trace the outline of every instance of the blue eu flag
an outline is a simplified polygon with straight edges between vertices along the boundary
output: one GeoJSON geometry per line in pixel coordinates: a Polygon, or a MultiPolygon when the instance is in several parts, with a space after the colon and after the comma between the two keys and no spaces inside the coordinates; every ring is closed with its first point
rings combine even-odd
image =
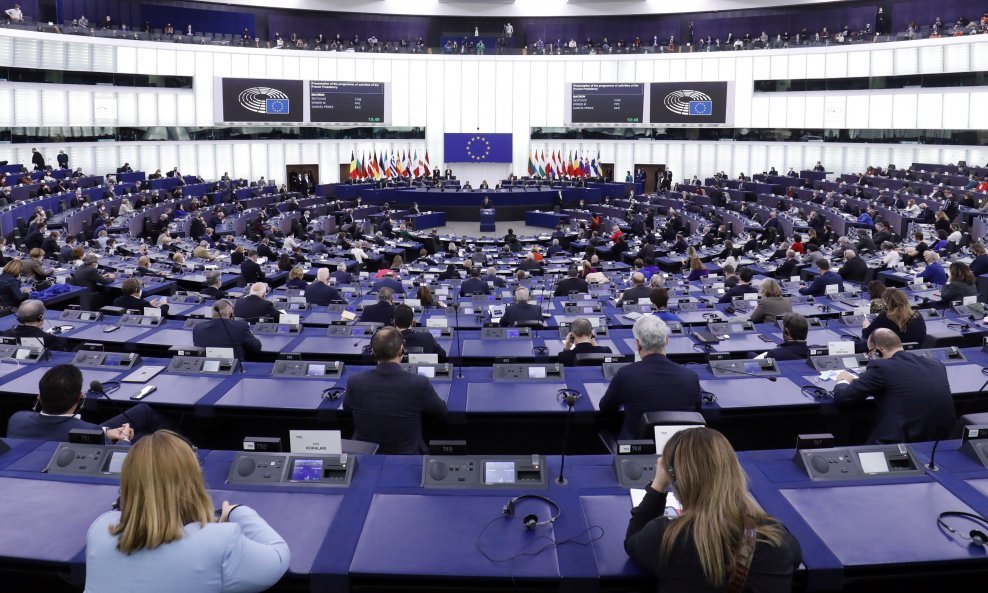
{"type": "Polygon", "coordinates": [[[712,101],[689,101],[689,115],[712,115],[712,101]]]}
{"type": "Polygon", "coordinates": [[[270,114],[289,114],[289,99],[270,99],[266,99],[266,112],[270,114]]]}

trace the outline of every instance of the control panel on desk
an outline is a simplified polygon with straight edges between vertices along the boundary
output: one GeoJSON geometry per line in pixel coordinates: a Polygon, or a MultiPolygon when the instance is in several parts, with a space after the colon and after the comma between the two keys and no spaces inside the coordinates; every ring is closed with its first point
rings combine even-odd
{"type": "Polygon", "coordinates": [[[240,452],[234,459],[229,470],[227,480],[231,484],[255,484],[287,485],[306,487],[345,487],[350,485],[357,463],[356,457],[347,453],[336,455],[319,455],[300,453],[270,453],[240,452]]]}
{"type": "Polygon", "coordinates": [[[422,486],[426,488],[455,488],[472,489],[485,488],[498,489],[523,487],[534,488],[547,488],[547,469],[544,456],[534,454],[529,456],[427,456],[423,458],[422,486]]]}

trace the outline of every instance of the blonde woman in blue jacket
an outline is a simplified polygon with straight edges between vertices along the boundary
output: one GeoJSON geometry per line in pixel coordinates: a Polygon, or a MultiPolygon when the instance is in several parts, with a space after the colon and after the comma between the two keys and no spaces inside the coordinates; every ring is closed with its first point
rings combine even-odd
{"type": "Polygon", "coordinates": [[[194,451],[183,438],[170,431],[158,431],[139,440],[130,450],[122,466],[119,506],[121,510],[105,513],[92,524],[87,535],[85,593],[136,591],[143,593],[247,593],[263,591],[276,583],[287,570],[291,558],[287,544],[253,509],[223,501],[221,518],[214,519],[213,504],[206,490],[201,470],[194,451]]]}

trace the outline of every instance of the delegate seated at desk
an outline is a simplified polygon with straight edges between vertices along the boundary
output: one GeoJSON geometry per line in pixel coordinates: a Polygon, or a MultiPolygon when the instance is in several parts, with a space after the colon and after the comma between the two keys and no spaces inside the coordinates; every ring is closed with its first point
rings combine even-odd
{"type": "Polygon", "coordinates": [[[353,277],[351,273],[347,271],[347,267],[345,263],[339,263],[336,270],[329,275],[335,279],[337,285],[342,284],[351,284],[353,281],[353,277]]]}
{"type": "Polygon", "coordinates": [[[120,477],[120,510],[109,511],[96,519],[89,528],[86,540],[86,591],[140,590],[144,593],[219,593],[224,592],[257,593],[274,585],[287,571],[290,561],[289,548],[283,539],[250,507],[222,502],[220,516],[214,520],[214,505],[204,483],[198,458],[188,442],[170,431],[160,431],[134,444],[124,461],[120,477]]]}
{"type": "Polygon", "coordinates": [[[889,329],[879,328],[870,335],[867,342],[868,350],[878,358],[869,361],[865,371],[859,377],[842,370],[833,392],[836,403],[860,402],[871,395],[877,402],[876,424],[867,440],[868,443],[897,443],[931,441],[948,438],[956,420],[954,404],[945,366],[935,359],[904,351],[899,337],[889,329]]]}
{"type": "Polygon", "coordinates": [[[211,270],[206,273],[205,281],[206,286],[198,292],[203,296],[212,299],[222,299],[226,298],[226,293],[221,289],[222,281],[222,273],[218,270],[211,270]]]}
{"type": "Polygon", "coordinates": [[[379,454],[422,454],[428,451],[423,435],[422,421],[424,416],[443,421],[448,413],[446,403],[439,397],[428,378],[407,372],[399,365],[404,351],[402,336],[398,329],[386,327],[376,332],[371,340],[371,349],[378,366],[372,370],[353,375],[348,379],[342,409],[353,413],[354,439],[379,444],[379,454]]]}
{"type": "Polygon", "coordinates": [[[791,300],[787,297],[782,296],[781,288],[774,279],[768,278],[762,281],[759,287],[760,298],[756,307],[750,316],[750,320],[754,323],[773,322],[784,314],[792,312],[792,307],[791,300]]]}
{"type": "Polygon", "coordinates": [[[114,300],[113,306],[122,308],[126,310],[134,310],[142,314],[146,308],[154,309],[158,308],[162,317],[167,316],[168,312],[168,304],[164,297],[154,299],[150,302],[142,297],[142,283],[140,279],[132,277],[124,280],[121,287],[122,294],[114,300]]]}
{"type": "Polygon", "coordinates": [[[699,379],[695,373],[668,359],[665,352],[669,336],[669,329],[665,322],[652,314],[638,318],[633,327],[633,334],[641,360],[620,368],[611,380],[599,406],[601,412],[617,412],[623,404],[624,418],[619,439],[636,439],[642,413],[654,411],[699,411],[702,403],[699,379]]]}
{"type": "Polygon", "coordinates": [[[405,350],[410,353],[415,349],[416,353],[437,355],[439,363],[447,363],[447,352],[438,343],[432,333],[428,331],[416,331],[413,327],[415,322],[413,309],[407,305],[401,304],[394,307],[394,325],[401,333],[404,343],[405,350]]]}
{"type": "Polygon", "coordinates": [[[126,412],[112,418],[99,425],[82,420],[81,412],[85,399],[83,388],[83,375],[79,368],[69,363],[51,367],[39,380],[39,395],[35,410],[15,412],[8,421],[7,434],[8,438],[17,438],[67,442],[70,431],[74,429],[102,430],[108,443],[128,444],[163,427],[164,420],[146,404],[142,403],[128,408],[126,412]]]}
{"type": "Polygon", "coordinates": [[[765,357],[774,359],[778,361],[791,360],[805,360],[810,356],[807,343],[808,331],[808,323],[805,317],[797,313],[790,313],[782,314],[783,328],[783,343],[765,353],[765,357]]]}
{"type": "Polygon", "coordinates": [[[502,327],[514,326],[527,323],[536,323],[541,324],[542,318],[542,310],[540,306],[529,302],[530,296],[530,292],[528,288],[524,287],[517,287],[514,292],[514,298],[515,302],[507,306],[504,313],[498,323],[502,327]]]}
{"type": "Polygon", "coordinates": [[[558,354],[557,361],[565,366],[574,366],[578,354],[606,354],[611,353],[610,347],[598,345],[596,341],[594,328],[591,322],[585,318],[577,318],[571,323],[569,332],[564,341],[564,349],[558,354]]]}
{"type": "Polygon", "coordinates": [[[359,320],[362,322],[380,323],[386,326],[394,325],[394,293],[392,289],[385,287],[379,290],[377,296],[378,302],[372,305],[365,306],[360,316],[359,320]]]}
{"type": "Polygon", "coordinates": [[[919,313],[913,310],[905,293],[901,289],[889,288],[884,291],[882,298],[885,304],[885,308],[872,322],[864,321],[862,328],[862,339],[867,341],[872,332],[880,328],[888,329],[897,335],[900,341],[904,343],[912,342],[922,346],[927,334],[926,321],[919,313]]]}
{"type": "Polygon", "coordinates": [[[328,268],[319,268],[314,281],[305,287],[304,294],[306,301],[311,305],[324,306],[334,303],[341,303],[345,301],[338,290],[328,284],[330,273],[328,268]]]}
{"type": "Polygon", "coordinates": [[[756,294],[759,290],[751,284],[754,274],[752,268],[744,267],[738,273],[739,282],[726,291],[719,299],[717,303],[724,304],[732,303],[735,298],[742,298],[746,294],[756,294]]]}
{"type": "Polygon", "coordinates": [[[491,294],[491,289],[489,284],[485,281],[481,279],[481,271],[480,266],[473,266],[469,272],[469,277],[462,282],[460,286],[460,296],[481,295],[487,295],[491,294]]]}
{"type": "Polygon", "coordinates": [[[564,297],[574,293],[578,293],[585,294],[589,293],[589,283],[584,279],[579,277],[579,269],[575,266],[570,266],[567,271],[567,278],[563,279],[559,281],[553,295],[557,297],[564,297]]]}
{"type": "Polygon", "coordinates": [[[820,274],[814,279],[810,285],[799,289],[799,294],[804,295],[817,297],[826,295],[826,286],[837,284],[839,293],[844,291],[843,280],[837,273],[831,271],[829,261],[825,259],[821,259],[817,264],[820,274]]]}
{"type": "Polygon", "coordinates": [[[234,319],[234,307],[229,301],[222,299],[213,304],[213,318],[196,324],[193,329],[193,344],[197,347],[211,347],[232,348],[236,359],[244,361],[248,352],[260,352],[262,347],[260,340],[253,335],[247,322],[239,319],[234,319]]]}
{"type": "Polygon", "coordinates": [[[721,433],[704,426],[678,432],[670,438],[656,464],[655,476],[640,504],[633,509],[624,543],[625,551],[635,563],[658,579],[658,591],[722,591],[738,572],[746,572],[743,590],[767,593],[789,593],[792,589],[793,572],[803,558],[799,543],[780,522],[767,514],[749,493],[745,475],[729,442],[721,433]],[[667,489],[673,486],[683,508],[682,515],[671,520],[665,516],[667,489]],[[753,550],[753,554],[747,567],[740,553],[742,546],[753,550]]]}
{"type": "Polygon", "coordinates": [[[69,350],[69,344],[65,339],[48,333],[43,329],[45,321],[46,307],[42,301],[35,299],[27,299],[21,303],[16,312],[17,326],[0,332],[0,336],[17,338],[19,340],[23,338],[33,338],[42,340],[45,348],[52,350],[69,350]]]}
{"type": "Polygon", "coordinates": [[[282,312],[281,310],[277,309],[273,303],[265,299],[268,291],[268,284],[261,282],[257,282],[249,286],[249,293],[236,301],[234,307],[234,316],[251,322],[255,322],[261,319],[269,319],[278,320],[282,312]]]}
{"type": "Polygon", "coordinates": [[[72,281],[73,285],[84,287],[90,292],[95,292],[99,290],[100,286],[110,284],[116,276],[112,273],[100,274],[97,268],[98,264],[98,256],[93,253],[88,253],[83,259],[82,264],[73,272],[72,281]]]}

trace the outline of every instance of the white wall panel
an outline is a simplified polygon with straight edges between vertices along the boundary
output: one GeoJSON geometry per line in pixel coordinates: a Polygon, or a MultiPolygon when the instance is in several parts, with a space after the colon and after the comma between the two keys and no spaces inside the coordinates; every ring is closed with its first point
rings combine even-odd
{"type": "MultiPolygon", "coordinates": [[[[635,67],[635,76],[634,80],[637,82],[647,82],[651,81],[654,75],[654,67],[652,62],[648,60],[641,60],[636,62],[635,67]]],[[[580,81],[584,81],[582,77],[578,78],[570,75],[570,66],[577,66],[581,75],[582,73],[582,62],[570,62],[567,68],[567,82],[580,81]]]]}
{"type": "Polygon", "coordinates": [[[153,126],[158,125],[158,120],[157,95],[153,92],[137,93],[138,103],[138,124],[142,126],[153,126]]]}
{"type": "Polygon", "coordinates": [[[922,93],[918,95],[917,116],[917,125],[919,128],[936,129],[942,126],[943,120],[943,95],[930,93],[922,93]]]}
{"type": "Polygon", "coordinates": [[[887,129],[893,127],[893,120],[892,116],[893,108],[893,96],[890,94],[870,94],[869,108],[868,127],[875,129],[887,129]]]}
{"type": "Polygon", "coordinates": [[[15,120],[15,115],[13,105],[13,100],[14,90],[9,87],[0,87],[0,126],[8,127],[12,126],[15,120]]]}
{"type": "MultiPolygon", "coordinates": [[[[617,82],[626,83],[635,82],[635,62],[622,60],[617,63],[617,82]]],[[[563,69],[565,66],[557,61],[550,62],[550,72],[563,69]]]]}
{"type": "Polygon", "coordinates": [[[177,52],[169,49],[170,50],[158,50],[157,55],[157,63],[156,74],[161,75],[174,76],[177,72],[177,52]]]}
{"type": "Polygon", "coordinates": [[[786,79],[791,77],[789,70],[789,56],[783,53],[776,55],[772,55],[770,59],[770,73],[769,78],[775,80],[786,79]]]}
{"type": "MultiPolygon", "coordinates": [[[[988,92],[975,92],[970,94],[970,112],[969,123],[972,128],[977,129],[988,129],[988,92]]],[[[0,113],[5,111],[0,106],[0,113]]]]}
{"type": "Polygon", "coordinates": [[[943,48],[940,46],[924,46],[919,49],[919,73],[934,73],[943,72],[943,48]]]}
{"type": "MultiPolygon", "coordinates": [[[[308,78],[308,75],[303,76],[300,65],[300,58],[293,56],[286,56],[283,60],[283,65],[279,77],[287,79],[291,79],[308,78]]],[[[376,64],[389,64],[389,62],[382,60],[375,60],[376,64]]]]}
{"type": "Polygon", "coordinates": [[[456,133],[463,132],[461,117],[461,112],[463,101],[461,91],[462,86],[461,79],[462,62],[450,60],[443,63],[444,70],[443,83],[445,96],[450,100],[444,101],[444,118],[443,131],[450,133],[456,133]]]}
{"type": "Polygon", "coordinates": [[[794,54],[789,56],[789,67],[788,78],[797,79],[807,78],[807,59],[805,54],[794,54]]]}
{"type": "Polygon", "coordinates": [[[505,133],[512,132],[514,87],[513,64],[505,62],[497,62],[495,66],[495,76],[491,94],[494,99],[493,111],[494,117],[494,131],[498,133],[505,133]]]}
{"type": "Polygon", "coordinates": [[[828,53],[826,56],[826,78],[843,78],[847,76],[847,69],[848,55],[845,53],[828,53]]]}
{"type": "Polygon", "coordinates": [[[461,75],[461,81],[458,95],[460,104],[460,122],[459,131],[469,132],[486,131],[479,129],[480,98],[479,85],[479,70],[476,66],[470,67],[463,64],[460,69],[461,75]]]}
{"type": "Polygon", "coordinates": [[[783,123],[784,127],[801,128],[805,126],[805,95],[799,94],[787,97],[786,110],[783,123]]]}
{"type": "MultiPolygon", "coordinates": [[[[600,62],[600,82],[617,82],[617,68],[618,62],[613,60],[605,60],[600,62]]],[[[533,65],[536,64],[545,62],[532,62],[533,65]]]]}
{"type": "Polygon", "coordinates": [[[970,69],[976,71],[981,71],[988,70],[988,42],[979,42],[970,44],[971,56],[970,69]]]}
{"type": "Polygon", "coordinates": [[[422,127],[426,126],[427,116],[427,104],[429,100],[427,80],[427,63],[423,60],[414,60],[409,62],[409,67],[394,70],[406,71],[404,82],[407,86],[407,96],[404,98],[399,95],[398,82],[393,86],[392,101],[393,116],[396,125],[408,125],[422,127]],[[397,106],[405,102],[407,117],[403,120],[397,118],[401,113],[397,106]],[[402,124],[398,121],[404,121],[408,124],[402,124]]]}
{"type": "Polygon", "coordinates": [[[155,48],[145,48],[143,47],[138,49],[137,56],[136,72],[140,74],[153,75],[157,73],[157,57],[158,53],[155,48]]]}
{"type": "Polygon", "coordinates": [[[769,127],[769,121],[771,105],[770,101],[772,97],[767,94],[759,94],[754,97],[751,102],[750,119],[737,125],[754,127],[755,128],[764,128],[769,127]]]}
{"type": "Polygon", "coordinates": [[[665,82],[672,81],[670,70],[670,60],[664,59],[654,60],[654,82],[665,82]]]}
{"type": "Polygon", "coordinates": [[[209,143],[196,143],[194,147],[197,163],[196,167],[199,175],[203,176],[206,179],[219,179],[225,171],[218,169],[216,158],[216,145],[209,143]],[[208,177],[202,171],[210,172],[208,177]]]}
{"type": "Polygon", "coordinates": [[[682,60],[685,66],[685,70],[683,80],[687,81],[702,80],[703,78],[703,70],[702,65],[703,59],[695,58],[682,60]]]}
{"type": "MultiPolygon", "coordinates": [[[[735,61],[735,69],[736,75],[734,103],[734,126],[748,126],[759,127],[767,124],[767,113],[757,111],[753,97],[753,60],[749,58],[741,58],[735,61]],[[755,118],[757,114],[758,120],[766,123],[756,124],[755,118]]],[[[762,109],[767,105],[761,104],[762,109]]]]}
{"type": "Polygon", "coordinates": [[[895,49],[894,64],[894,74],[899,75],[916,74],[919,70],[919,53],[917,47],[904,47],[895,49]]]}
{"type": "Polygon", "coordinates": [[[61,41],[52,39],[50,40],[45,40],[42,45],[41,66],[46,69],[59,70],[65,69],[66,65],[66,44],[61,41]]]}
{"type": "Polygon", "coordinates": [[[848,54],[847,77],[868,77],[870,74],[870,61],[868,58],[868,52],[861,51],[848,54]]]}
{"type": "Polygon", "coordinates": [[[868,128],[869,112],[869,95],[855,94],[857,95],[848,95],[846,103],[846,127],[854,129],[868,128]]]}
{"type": "MultiPolygon", "coordinates": [[[[38,108],[41,103],[41,91],[34,88],[17,88],[14,92],[14,121],[17,126],[37,126],[42,125],[42,119],[40,110],[38,108]]],[[[91,108],[88,113],[90,122],[92,118],[91,108]]]]}
{"type": "Polygon", "coordinates": [[[686,60],[682,59],[675,59],[670,61],[669,79],[672,81],[688,81],[685,66],[686,60]]]}
{"type": "Polygon", "coordinates": [[[946,45],[943,49],[944,53],[942,66],[944,71],[961,72],[968,71],[971,63],[971,48],[967,45],[956,45],[946,45]]]}
{"type": "Polygon", "coordinates": [[[752,70],[754,79],[758,80],[771,79],[771,57],[762,53],[753,59],[752,70]]]}
{"type": "MultiPolygon", "coordinates": [[[[523,167],[522,163],[527,161],[531,122],[533,118],[531,111],[533,105],[532,101],[518,100],[512,100],[512,123],[511,127],[513,148],[512,147],[513,161],[512,171],[516,174],[521,173],[523,167]]],[[[513,73],[512,89],[514,97],[528,97],[532,96],[533,65],[527,62],[515,62],[512,69],[513,73]]]]}
{"type": "Polygon", "coordinates": [[[967,93],[948,93],[943,95],[943,109],[942,126],[947,129],[964,129],[969,127],[969,115],[970,95],[967,93]]]}
{"type": "Polygon", "coordinates": [[[787,108],[786,106],[788,98],[783,93],[775,93],[770,96],[768,108],[768,126],[777,128],[781,127],[785,127],[786,123],[787,108]]]}
{"type": "MultiPolygon", "coordinates": [[[[88,71],[92,69],[92,48],[90,44],[84,43],[68,43],[66,59],[66,68],[70,70],[88,71]]],[[[136,67],[136,48],[129,48],[133,56],[132,64],[129,72],[133,72],[136,67]]],[[[0,59],[2,59],[3,49],[7,44],[0,42],[0,59]]],[[[11,50],[13,45],[10,45],[11,50]]]]}
{"type": "Polygon", "coordinates": [[[318,60],[319,66],[318,71],[318,75],[321,80],[328,81],[334,81],[339,80],[338,69],[338,60],[334,57],[330,58],[323,58],[318,60]]]}
{"type": "Polygon", "coordinates": [[[52,89],[41,93],[42,101],[41,107],[43,116],[43,120],[46,126],[62,126],[69,125],[67,97],[67,92],[60,89],[52,89]]]}
{"type": "Polygon", "coordinates": [[[706,81],[714,81],[721,80],[720,75],[720,60],[712,58],[707,58],[698,61],[702,66],[702,71],[701,80],[706,81]]]}
{"type": "MultiPolygon", "coordinates": [[[[529,124],[533,127],[547,125],[547,97],[548,89],[544,82],[547,78],[548,74],[549,64],[542,62],[533,62],[530,66],[529,89],[529,93],[530,100],[528,101],[530,114],[529,124]]],[[[609,63],[605,62],[602,66],[602,70],[609,63]]]]}
{"type": "Polygon", "coordinates": [[[908,94],[898,93],[893,96],[893,127],[897,129],[912,129],[916,128],[917,116],[916,109],[917,111],[918,100],[916,94],[908,94]]]}
{"type": "Polygon", "coordinates": [[[192,126],[196,125],[196,111],[195,96],[191,93],[176,93],[176,110],[175,119],[177,126],[192,126]]]}
{"type": "Polygon", "coordinates": [[[871,76],[891,76],[894,72],[894,54],[893,50],[881,50],[877,49],[870,52],[870,68],[871,76]]]}
{"type": "MultiPolygon", "coordinates": [[[[547,86],[547,102],[546,125],[551,126],[563,126],[565,117],[563,107],[565,99],[565,95],[564,70],[561,65],[555,64],[549,68],[545,82],[547,86]]],[[[631,78],[622,78],[621,81],[626,81],[631,82],[631,78]]]]}
{"type": "Polygon", "coordinates": [[[804,113],[805,121],[804,125],[808,128],[820,129],[824,127],[825,97],[820,94],[809,94],[806,98],[804,113]]]}
{"type": "Polygon", "coordinates": [[[174,126],[177,122],[177,101],[175,93],[161,93],[157,95],[158,126],[174,126]]]}

